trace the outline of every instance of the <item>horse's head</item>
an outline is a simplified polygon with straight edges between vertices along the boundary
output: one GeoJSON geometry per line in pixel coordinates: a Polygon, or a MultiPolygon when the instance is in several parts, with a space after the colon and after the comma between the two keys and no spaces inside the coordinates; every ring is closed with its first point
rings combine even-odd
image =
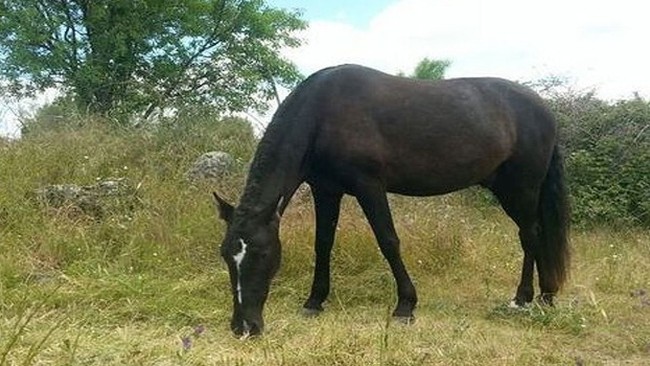
{"type": "Polygon", "coordinates": [[[262,332],[264,325],[262,313],[264,305],[268,295],[271,281],[280,265],[281,250],[279,238],[279,216],[275,207],[243,217],[235,216],[235,208],[214,193],[220,217],[227,223],[227,231],[220,250],[221,255],[228,267],[233,298],[233,315],[231,319],[231,329],[238,336],[258,335],[262,332]]]}

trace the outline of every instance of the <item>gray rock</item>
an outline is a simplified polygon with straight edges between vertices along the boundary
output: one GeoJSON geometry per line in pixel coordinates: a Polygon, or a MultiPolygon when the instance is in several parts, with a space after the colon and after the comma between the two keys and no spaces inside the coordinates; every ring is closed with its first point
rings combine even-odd
{"type": "Polygon", "coordinates": [[[186,173],[187,179],[193,182],[203,181],[205,180],[210,181],[218,179],[232,172],[234,168],[235,162],[234,158],[228,153],[220,151],[212,151],[202,155],[195,161],[190,169],[186,173]]]}
{"type": "Polygon", "coordinates": [[[80,210],[84,214],[99,218],[103,216],[107,211],[116,211],[131,210],[134,206],[137,199],[135,195],[136,191],[125,178],[99,180],[96,184],[84,186],[73,184],[62,184],[50,185],[40,188],[35,191],[37,198],[45,205],[52,208],[72,208],[80,210]]]}

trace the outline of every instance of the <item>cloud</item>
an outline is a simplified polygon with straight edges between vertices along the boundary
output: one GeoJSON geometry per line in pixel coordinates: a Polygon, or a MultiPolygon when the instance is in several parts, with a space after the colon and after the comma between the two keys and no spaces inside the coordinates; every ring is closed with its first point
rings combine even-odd
{"type": "Polygon", "coordinates": [[[287,50],[284,54],[296,63],[302,71],[308,74],[324,67],[344,63],[359,63],[391,73],[411,71],[419,60],[425,57],[450,59],[453,63],[449,71],[449,77],[489,75],[529,81],[552,73],[567,76],[583,87],[596,87],[603,98],[624,98],[636,91],[650,97],[650,75],[646,65],[650,65],[650,50],[645,46],[650,29],[650,23],[644,19],[646,12],[643,3],[635,0],[622,0],[611,2],[549,0],[545,2],[537,2],[506,0],[400,0],[383,10],[364,29],[335,21],[312,21],[309,28],[301,36],[308,42],[299,49],[287,50]]]}

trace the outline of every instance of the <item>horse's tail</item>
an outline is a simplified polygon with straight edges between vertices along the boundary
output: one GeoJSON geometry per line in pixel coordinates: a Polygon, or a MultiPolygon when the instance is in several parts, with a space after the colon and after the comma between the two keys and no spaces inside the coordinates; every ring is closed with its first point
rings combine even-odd
{"type": "Polygon", "coordinates": [[[542,241],[537,260],[543,263],[538,263],[538,267],[542,267],[546,275],[547,281],[551,288],[559,290],[567,279],[570,265],[569,231],[570,221],[570,210],[562,155],[557,145],[554,148],[547,174],[542,186],[539,205],[539,216],[541,224],[541,237],[542,241]]]}

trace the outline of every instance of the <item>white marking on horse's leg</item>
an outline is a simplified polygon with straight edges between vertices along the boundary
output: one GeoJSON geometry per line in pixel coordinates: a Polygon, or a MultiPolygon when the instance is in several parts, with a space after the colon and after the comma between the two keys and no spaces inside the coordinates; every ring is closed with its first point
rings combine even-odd
{"type": "Polygon", "coordinates": [[[241,284],[240,267],[245,257],[247,244],[245,243],[243,239],[239,239],[241,246],[241,251],[232,257],[236,265],[237,275],[237,295],[239,304],[242,304],[242,289],[241,284]]]}
{"type": "Polygon", "coordinates": [[[523,305],[519,305],[514,301],[516,300],[511,300],[509,304],[508,303],[508,308],[518,310],[524,310],[528,309],[530,303],[524,303],[523,305]]]}
{"type": "Polygon", "coordinates": [[[244,319],[243,322],[243,331],[242,336],[238,339],[243,340],[245,340],[249,338],[250,336],[250,328],[248,324],[244,319]]]}

